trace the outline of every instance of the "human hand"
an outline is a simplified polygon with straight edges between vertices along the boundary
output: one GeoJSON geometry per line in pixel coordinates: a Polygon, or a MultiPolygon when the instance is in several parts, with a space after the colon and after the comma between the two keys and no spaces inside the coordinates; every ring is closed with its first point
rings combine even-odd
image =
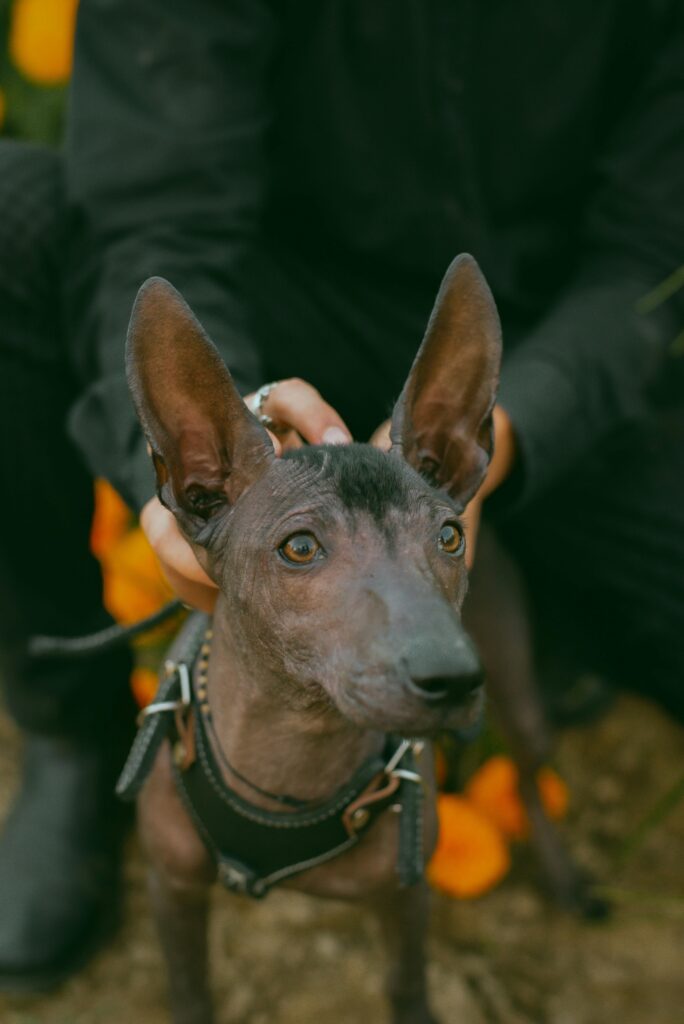
{"type": "Polygon", "coordinates": [[[476,551],[477,539],[484,501],[503,483],[513,469],[516,457],[516,441],[511,421],[505,410],[498,405],[493,408],[494,451],[483,483],[466,507],[463,514],[463,523],[466,541],[466,563],[469,570],[473,567],[476,551]]]}
{"type": "Polygon", "coordinates": [[[191,546],[182,534],[174,515],[162,505],[158,498],[154,496],[143,508],[140,515],[140,524],[159,562],[163,574],[174,591],[183,602],[207,613],[213,612],[219,589],[199,564],[191,546]]]}
{"type": "MultiPolygon", "coordinates": [[[[290,378],[276,383],[260,406],[259,411],[274,422],[281,450],[299,447],[305,442],[312,444],[346,444],[352,441],[350,432],[337,412],[326,402],[312,385],[298,378],[290,378]]],[[[246,396],[245,403],[254,412],[254,402],[259,392],[246,396]]]]}
{"type": "MultiPolygon", "coordinates": [[[[351,436],[342,419],[311,385],[301,380],[294,378],[277,383],[260,409],[278,425],[278,434],[269,431],[277,456],[283,451],[301,446],[303,442],[341,444],[351,442],[351,436]]],[[[146,504],[140,515],[141,525],[160,563],[164,576],[182,601],[205,612],[213,613],[219,589],[199,564],[191,546],[182,534],[175,518],[156,497],[146,504]]],[[[250,409],[255,395],[250,395],[244,400],[250,409]]]]}

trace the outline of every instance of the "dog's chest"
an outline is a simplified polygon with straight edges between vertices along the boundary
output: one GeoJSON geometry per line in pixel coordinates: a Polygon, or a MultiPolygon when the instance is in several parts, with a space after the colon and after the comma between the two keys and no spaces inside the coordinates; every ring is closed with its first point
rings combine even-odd
{"type": "MultiPolygon", "coordinates": [[[[283,883],[283,887],[311,895],[333,899],[358,900],[370,898],[375,894],[396,886],[398,881],[397,866],[399,851],[399,814],[391,810],[386,811],[357,845],[329,862],[308,870],[283,883]]],[[[424,802],[424,814],[422,824],[422,839],[426,863],[433,852],[437,836],[437,822],[434,795],[431,790],[424,802]]]]}

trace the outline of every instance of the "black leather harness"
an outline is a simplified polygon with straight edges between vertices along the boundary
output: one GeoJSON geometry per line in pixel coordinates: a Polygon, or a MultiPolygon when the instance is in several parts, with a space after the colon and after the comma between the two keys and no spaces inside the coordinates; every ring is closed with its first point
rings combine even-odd
{"type": "Polygon", "coordinates": [[[226,784],[208,739],[204,709],[193,686],[193,670],[208,623],[207,617],[199,614],[189,618],[172,649],[154,701],[142,713],[142,723],[117,786],[117,794],[127,801],[137,796],[151,768],[161,743],[168,738],[172,743],[174,776],[177,789],[203,840],[216,862],[220,879],[227,888],[259,898],[283,880],[336,857],[358,843],[381,814],[391,806],[400,812],[398,873],[400,885],[409,886],[420,880],[423,870],[422,821],[422,781],[415,764],[415,741],[388,736],[382,754],[370,757],[355,771],[350,780],[326,801],[282,812],[269,812],[245,800],[226,784]]]}

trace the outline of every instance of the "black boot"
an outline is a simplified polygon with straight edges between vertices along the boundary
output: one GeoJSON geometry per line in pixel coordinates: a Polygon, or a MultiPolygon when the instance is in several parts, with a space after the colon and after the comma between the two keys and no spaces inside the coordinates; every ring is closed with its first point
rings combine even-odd
{"type": "Polygon", "coordinates": [[[116,776],[123,761],[125,743],[120,739],[100,743],[31,736],[26,739],[23,783],[0,836],[0,990],[7,992],[43,991],[55,986],[84,964],[116,926],[120,897],[120,872],[122,843],[130,815],[112,794],[116,776]]]}

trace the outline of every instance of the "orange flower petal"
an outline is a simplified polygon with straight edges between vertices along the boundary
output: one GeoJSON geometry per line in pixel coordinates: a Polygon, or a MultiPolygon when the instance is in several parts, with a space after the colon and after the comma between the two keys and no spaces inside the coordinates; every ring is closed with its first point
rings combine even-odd
{"type": "Polygon", "coordinates": [[[537,777],[541,798],[547,814],[554,819],[561,819],[566,815],[569,802],[569,795],[567,786],[553,769],[546,767],[541,769],[537,777]]]}
{"type": "Polygon", "coordinates": [[[141,528],[136,528],[120,539],[108,553],[103,563],[104,591],[103,595],[105,606],[120,623],[128,624],[150,615],[174,595],[164,578],[156,558],[141,528]]]}
{"type": "Polygon", "coordinates": [[[93,553],[101,561],[106,558],[108,554],[117,542],[124,536],[131,524],[132,518],[131,512],[116,490],[105,479],[98,479],[95,484],[95,508],[90,537],[90,546],[93,553]]]}
{"type": "MultiPolygon", "coordinates": [[[[465,789],[465,794],[471,802],[497,826],[506,837],[519,840],[526,837],[529,831],[529,823],[527,814],[519,794],[518,783],[518,769],[510,757],[498,755],[487,760],[470,779],[465,789]]],[[[568,798],[567,789],[558,775],[549,768],[543,768],[538,776],[541,798],[547,812],[551,817],[562,817],[567,808],[568,798]]]]}
{"type": "Polygon", "coordinates": [[[525,812],[518,793],[517,769],[511,759],[502,755],[497,755],[484,762],[467,783],[464,792],[474,805],[494,823],[506,836],[520,838],[524,835],[527,827],[525,812]]]}
{"type": "Polygon", "coordinates": [[[509,853],[504,840],[495,826],[463,797],[448,794],[438,796],[438,811],[440,831],[437,847],[427,869],[427,877],[431,884],[459,898],[472,898],[480,895],[498,883],[508,870],[510,863],[509,853]]]}
{"type": "Polygon", "coordinates": [[[153,699],[156,693],[159,683],[159,679],[157,673],[151,669],[144,667],[136,667],[131,674],[130,681],[131,688],[135,699],[140,708],[147,706],[153,699]]]}
{"type": "Polygon", "coordinates": [[[9,51],[13,63],[26,78],[40,85],[55,85],[65,83],[71,72],[75,23],[78,0],[15,0],[12,9],[9,36],[9,51]]]}

